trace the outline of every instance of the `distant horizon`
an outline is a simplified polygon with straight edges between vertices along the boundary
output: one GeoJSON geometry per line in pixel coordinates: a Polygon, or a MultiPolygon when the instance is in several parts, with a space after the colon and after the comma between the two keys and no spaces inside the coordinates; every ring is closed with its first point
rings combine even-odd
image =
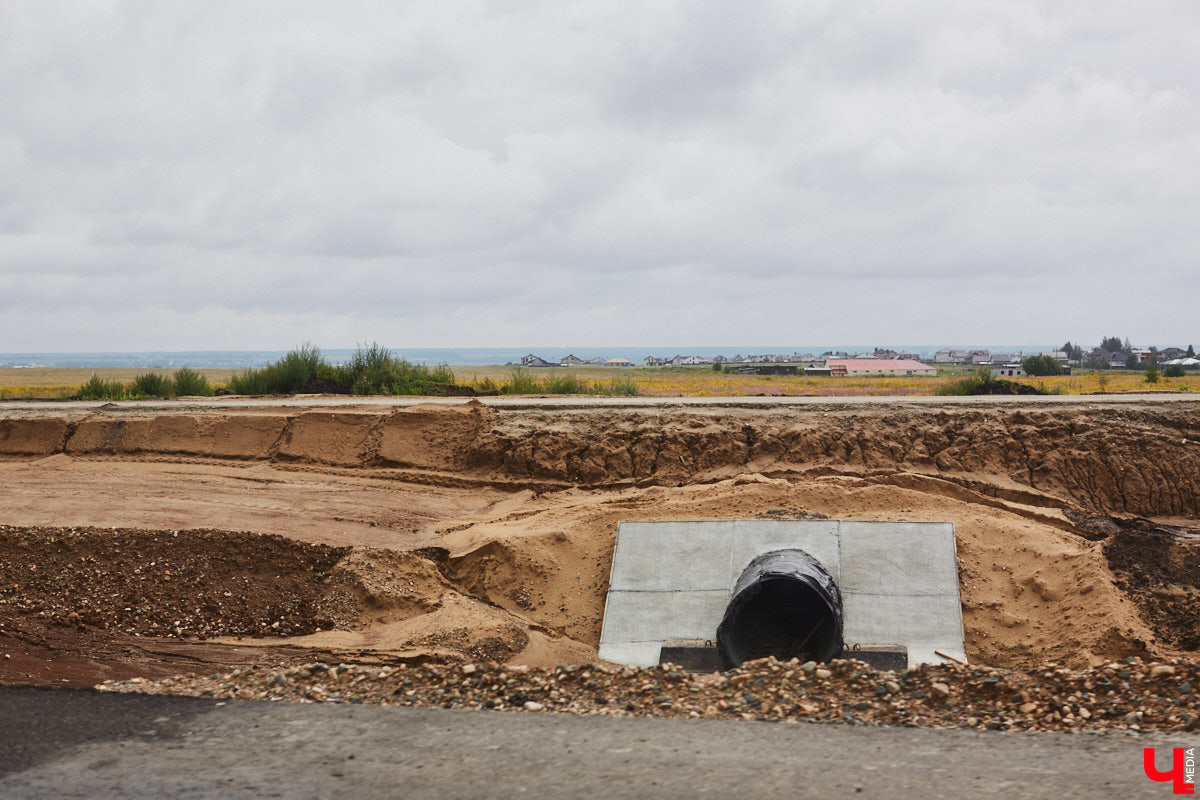
{"type": "MultiPolygon", "coordinates": [[[[1035,354],[1057,349],[1059,345],[1033,344],[871,344],[696,346],[692,345],[608,347],[560,346],[409,348],[388,347],[392,353],[417,363],[442,363],[453,366],[493,365],[517,362],[529,353],[549,360],[574,355],[581,358],[626,358],[637,363],[648,356],[667,358],[677,355],[718,356],[807,353],[818,355],[827,352],[873,352],[877,347],[927,356],[945,348],[1035,354]]],[[[150,350],[30,352],[0,353],[0,368],[170,367],[231,368],[257,367],[278,359],[290,351],[282,349],[249,349],[245,350],[150,350]]],[[[336,361],[351,356],[357,348],[319,348],[326,357],[336,361]]]]}

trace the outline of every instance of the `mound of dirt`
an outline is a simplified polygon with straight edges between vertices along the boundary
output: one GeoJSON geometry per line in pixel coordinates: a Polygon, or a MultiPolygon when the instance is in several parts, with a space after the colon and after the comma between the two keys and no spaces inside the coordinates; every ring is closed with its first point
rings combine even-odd
{"type": "Polygon", "coordinates": [[[1200,651],[1200,533],[1193,530],[1158,524],[1142,519],[1122,520],[1109,518],[1108,522],[1117,529],[1104,543],[1104,552],[1117,578],[1117,584],[1136,601],[1144,617],[1161,639],[1182,650],[1200,651]]]}
{"type": "Polygon", "coordinates": [[[205,530],[129,530],[18,528],[0,525],[0,572],[7,578],[0,592],[0,609],[7,613],[34,616],[61,624],[90,626],[146,636],[289,635],[308,633],[358,618],[351,604],[330,603],[325,586],[331,573],[349,549],[300,543],[277,536],[205,530]]]}
{"type": "MultiPolygon", "coordinates": [[[[101,670],[107,675],[124,660],[110,643],[139,640],[139,649],[152,642],[171,653],[184,652],[178,643],[218,640],[217,649],[257,647],[265,655],[278,656],[278,645],[285,641],[311,652],[337,652],[340,646],[360,649],[358,637],[367,637],[370,649],[410,661],[431,653],[448,660],[508,660],[522,653],[531,642],[526,623],[480,603],[455,588],[429,554],[446,566],[446,551],[422,553],[308,544],[272,535],[228,531],[18,527],[0,525],[0,574],[7,576],[0,590],[0,650],[54,649],[53,642],[84,647],[91,667],[81,664],[52,670],[55,675],[101,670]]],[[[0,681],[13,676],[11,663],[0,664],[0,681]]]]}
{"type": "Polygon", "coordinates": [[[23,456],[45,456],[62,451],[67,438],[74,428],[67,420],[59,418],[19,418],[0,420],[0,455],[23,456]]]}

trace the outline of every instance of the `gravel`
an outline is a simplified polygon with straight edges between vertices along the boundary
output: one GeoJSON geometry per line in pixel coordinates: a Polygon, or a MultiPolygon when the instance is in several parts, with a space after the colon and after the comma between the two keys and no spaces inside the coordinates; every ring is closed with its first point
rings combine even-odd
{"type": "Polygon", "coordinates": [[[250,700],[398,705],[622,716],[678,717],[984,729],[999,731],[1076,731],[1104,729],[1194,731],[1200,727],[1195,686],[1200,678],[1200,663],[1178,660],[1162,663],[1131,658],[1080,671],[1049,664],[1025,671],[957,664],[921,665],[899,673],[880,671],[852,659],[819,665],[768,658],[723,673],[691,674],[673,665],[642,669],[598,665],[566,666],[543,669],[496,664],[437,664],[386,666],[309,664],[281,671],[253,668],[205,677],[178,676],[155,681],[140,679],[100,684],[100,691],[182,695],[250,700]]]}
{"type": "Polygon", "coordinates": [[[357,622],[357,603],[331,595],[330,574],[350,549],[297,542],[273,535],[205,529],[171,530],[84,527],[56,528],[0,525],[0,614],[32,618],[60,625],[92,628],[129,635],[180,638],[223,636],[295,636],[335,627],[354,627],[357,622]]]}

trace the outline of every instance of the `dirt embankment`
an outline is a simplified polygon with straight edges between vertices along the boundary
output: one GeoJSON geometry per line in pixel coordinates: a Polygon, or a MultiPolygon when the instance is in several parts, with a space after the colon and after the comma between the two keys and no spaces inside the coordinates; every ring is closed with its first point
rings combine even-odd
{"type": "MultiPolygon", "coordinates": [[[[437,562],[446,563],[446,552],[404,552],[303,543],[278,536],[232,531],[17,527],[0,525],[0,573],[9,577],[0,588],[0,681],[24,682],[46,672],[67,674],[74,683],[90,685],[101,675],[165,674],[171,671],[147,658],[146,644],[157,643],[157,661],[185,667],[203,663],[226,666],[230,648],[245,659],[237,643],[285,638],[294,642],[324,632],[346,632],[391,625],[395,627],[453,605],[472,605],[443,577],[437,562]],[[68,664],[65,671],[51,665],[63,655],[85,657],[96,650],[122,650],[130,668],[109,671],[97,664],[68,664]],[[209,660],[197,648],[177,647],[181,642],[222,642],[209,660]]],[[[394,632],[387,648],[394,662],[419,661],[429,657],[509,660],[530,642],[518,620],[492,620],[493,636],[470,636],[466,630],[422,630],[407,639],[394,632]]],[[[312,649],[334,661],[345,656],[333,641],[312,649]]],[[[273,651],[268,654],[287,663],[297,660],[297,654],[273,651]]]]}
{"type": "MultiPolygon", "coordinates": [[[[1022,667],[1050,659],[1079,666],[1131,655],[1159,656],[1194,651],[1200,644],[1196,615],[1198,541],[1173,527],[1200,517],[1200,417],[1196,405],[1092,407],[1084,403],[1062,408],[888,406],[628,411],[505,410],[468,403],[389,410],[211,412],[152,416],[113,410],[78,416],[0,420],[0,459],[37,479],[23,482],[22,524],[54,525],[55,498],[79,494],[82,477],[120,462],[137,462],[180,495],[206,495],[187,468],[255,471],[242,493],[257,529],[291,536],[312,529],[311,510],[265,505],[264,485],[295,475],[333,475],[326,496],[359,496],[369,480],[378,510],[351,505],[328,525],[342,526],[336,563],[326,569],[301,622],[288,623],[286,644],[331,653],[388,653],[398,657],[514,660],[519,663],[572,663],[595,658],[616,524],[625,520],[830,517],[843,519],[942,520],[956,524],[968,654],[974,662],[1022,667]],[[412,502],[414,486],[439,498],[380,540],[388,550],[348,546],[394,503],[412,502]]],[[[143,574],[185,590],[171,566],[126,563],[112,553],[110,572],[148,590],[143,574]]],[[[164,627],[137,627],[158,617],[130,612],[105,623],[123,636],[161,635],[164,627]]],[[[54,620],[95,627],[78,608],[55,607],[54,620]]],[[[135,593],[120,608],[154,608],[161,595],[135,593]]],[[[20,590],[35,593],[28,564],[14,555],[20,590]]],[[[196,625],[181,629],[183,635],[226,633],[196,625]]],[[[204,526],[204,504],[197,500],[194,526],[204,526]]],[[[261,635],[261,628],[231,628],[227,633],[261,635]]],[[[153,503],[147,500],[138,519],[153,518],[153,503]]]]}
{"type": "Polygon", "coordinates": [[[790,475],[910,473],[933,476],[1017,502],[1051,495],[1053,502],[1096,513],[1200,517],[1200,414],[1194,404],[1176,404],[1161,408],[1075,406],[1060,410],[902,408],[898,410],[740,409],[638,412],[596,410],[502,412],[474,402],[455,406],[425,405],[391,411],[371,410],[191,414],[142,416],[125,412],[73,417],[0,420],[0,457],[42,457],[60,453],[83,457],[180,457],[268,461],[344,468],[408,470],[415,479],[419,472],[444,473],[439,479],[524,485],[536,489],[670,485],[714,481],[742,474],[790,475]]]}

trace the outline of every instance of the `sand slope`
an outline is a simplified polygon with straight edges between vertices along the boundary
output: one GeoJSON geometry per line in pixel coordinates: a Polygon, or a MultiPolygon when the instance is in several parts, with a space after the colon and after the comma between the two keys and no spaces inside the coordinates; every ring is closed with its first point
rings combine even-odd
{"type": "Polygon", "coordinates": [[[151,415],[119,410],[0,419],[0,524],[204,528],[254,531],[352,548],[325,590],[357,608],[356,623],[290,640],[305,647],[551,663],[594,659],[617,522],[628,520],[829,517],[843,519],[951,521],[957,529],[968,653],[974,661],[1017,667],[1049,659],[1079,665],[1129,654],[1161,655],[1197,646],[1196,621],[1180,611],[1196,595],[1195,573],[1178,567],[1195,558],[1195,543],[1161,526],[1101,524],[1108,515],[1188,525],[1200,517],[1200,415],[1197,404],[1096,407],[1085,401],[1042,411],[1016,407],[896,405],[850,409],[834,405],[779,409],[715,408],[649,411],[502,409],[474,403],[389,408],[224,410],[151,415]]]}

